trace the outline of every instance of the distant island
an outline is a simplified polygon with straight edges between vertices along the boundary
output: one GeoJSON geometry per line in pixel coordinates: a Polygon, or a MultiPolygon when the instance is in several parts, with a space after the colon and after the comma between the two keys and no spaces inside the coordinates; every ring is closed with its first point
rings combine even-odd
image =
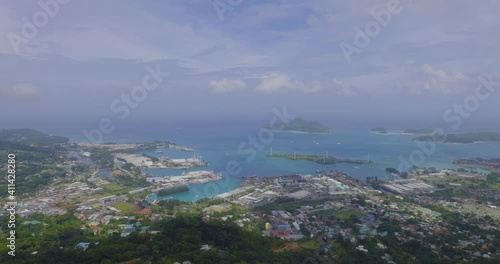
{"type": "Polygon", "coordinates": [[[385,134],[387,133],[386,129],[382,127],[379,127],[371,129],[372,132],[380,133],[385,134]]]}
{"type": "Polygon", "coordinates": [[[411,135],[427,135],[432,134],[432,130],[428,129],[408,129],[401,132],[402,131],[391,131],[391,132],[386,129],[382,127],[375,127],[377,128],[373,128],[369,131],[376,133],[383,134],[392,134],[411,135]]]}
{"type": "Polygon", "coordinates": [[[374,163],[370,160],[361,160],[347,159],[343,159],[332,157],[327,156],[309,155],[305,155],[283,154],[269,154],[265,156],[271,158],[286,158],[292,160],[306,160],[315,162],[321,164],[335,164],[340,163],[361,164],[367,164],[374,163]]]}
{"type": "Polygon", "coordinates": [[[285,123],[280,121],[275,124],[274,127],[278,127],[281,129],[274,129],[277,131],[304,132],[307,133],[330,133],[331,131],[329,128],[318,122],[312,121],[307,121],[299,117],[297,117],[290,121],[291,122],[285,123]]]}
{"type": "Polygon", "coordinates": [[[413,140],[418,141],[434,142],[449,143],[457,143],[466,144],[482,142],[500,142],[500,133],[491,133],[493,132],[488,133],[484,132],[485,133],[475,133],[453,134],[447,134],[445,140],[437,140],[433,137],[429,135],[420,136],[413,139],[413,140]]]}
{"type": "Polygon", "coordinates": [[[405,134],[432,134],[432,130],[428,129],[409,129],[402,132],[405,134]]]}

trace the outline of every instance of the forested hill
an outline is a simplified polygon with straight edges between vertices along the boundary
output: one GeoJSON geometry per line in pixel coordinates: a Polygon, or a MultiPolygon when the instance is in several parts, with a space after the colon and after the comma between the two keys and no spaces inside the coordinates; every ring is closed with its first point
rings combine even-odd
{"type": "MultiPolygon", "coordinates": [[[[18,196],[33,194],[38,190],[52,183],[55,178],[66,178],[68,169],[61,166],[55,166],[55,164],[64,164],[63,156],[65,155],[67,147],[63,144],[69,142],[69,138],[48,135],[38,131],[30,129],[5,129],[0,131],[0,157],[2,157],[5,163],[8,155],[13,154],[16,156],[16,191],[18,196]]],[[[7,193],[8,180],[7,176],[0,178],[0,197],[5,197],[7,193]]]]}
{"type": "MultiPolygon", "coordinates": [[[[82,221],[73,216],[68,214],[60,216],[36,216],[39,224],[32,224],[34,221],[19,225],[18,251],[15,257],[7,256],[6,236],[0,233],[2,239],[0,253],[0,263],[65,263],[167,263],[182,262],[188,260],[195,264],[210,263],[216,264],[249,263],[275,264],[279,263],[302,264],[307,258],[312,259],[313,251],[275,253],[271,249],[284,247],[284,241],[271,237],[261,236],[260,232],[245,231],[235,224],[217,221],[203,222],[200,217],[193,217],[189,216],[155,222],[144,221],[148,222],[151,230],[157,230],[156,234],[134,232],[127,237],[122,237],[117,233],[113,235],[100,234],[94,235],[91,230],[81,228],[82,221]],[[82,242],[86,242],[90,244],[87,250],[78,249],[75,245],[82,242]],[[209,244],[212,250],[206,251],[199,249],[204,244],[209,244]]],[[[7,216],[3,216],[0,220],[7,221],[7,216]]]]}
{"type": "Polygon", "coordinates": [[[68,143],[69,139],[65,137],[59,136],[55,136],[49,135],[39,131],[31,129],[4,129],[0,131],[0,142],[9,142],[18,143],[23,145],[36,146],[48,146],[56,144],[68,143]]]}

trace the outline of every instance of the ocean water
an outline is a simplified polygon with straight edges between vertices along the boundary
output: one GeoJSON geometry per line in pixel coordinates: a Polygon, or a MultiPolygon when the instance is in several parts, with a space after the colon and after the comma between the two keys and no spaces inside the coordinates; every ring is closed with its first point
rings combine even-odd
{"type": "MultiPolygon", "coordinates": [[[[139,118],[118,124],[116,131],[105,136],[108,142],[140,142],[156,140],[166,140],[192,148],[210,164],[206,167],[187,170],[212,170],[217,172],[227,172],[228,164],[238,163],[242,171],[236,175],[225,174],[222,180],[205,184],[189,186],[189,192],[175,194],[170,197],[187,201],[194,201],[201,198],[210,197],[232,190],[239,187],[243,176],[276,176],[290,174],[315,174],[317,170],[327,171],[334,170],[341,170],[358,179],[364,180],[369,176],[376,176],[380,178],[388,178],[384,170],[388,167],[399,168],[401,156],[408,161],[411,153],[420,149],[410,136],[371,133],[369,128],[377,126],[376,121],[350,120],[352,119],[338,120],[324,118],[320,120],[331,128],[333,132],[329,134],[314,134],[283,132],[274,132],[259,139],[259,134],[272,117],[272,113],[267,117],[243,118],[199,118],[195,119],[177,118],[171,119],[139,118]],[[271,152],[275,154],[286,154],[290,153],[318,155],[326,155],[343,158],[360,159],[370,159],[375,163],[366,165],[350,164],[323,165],[307,161],[296,161],[278,158],[268,158],[264,156],[271,152]],[[253,148],[255,157],[248,153],[253,148]],[[239,145],[245,152],[239,151],[239,145]],[[256,142],[251,145],[252,139],[256,142]]],[[[452,163],[454,159],[481,157],[491,158],[500,156],[500,143],[479,143],[477,144],[436,144],[435,150],[415,165],[423,167],[435,167],[439,169],[456,168],[452,163]]],[[[86,127],[78,126],[66,126],[67,129],[48,129],[44,131],[70,137],[74,142],[86,141],[81,133],[81,129],[93,129],[92,125],[98,121],[86,123],[86,127]]],[[[194,153],[172,150],[163,150],[163,154],[153,151],[146,153],[153,156],[167,156],[173,158],[183,158],[192,157],[194,153]]],[[[181,175],[184,170],[159,169],[147,171],[153,176],[181,175]]],[[[409,121],[403,125],[400,121],[394,121],[402,129],[416,127],[409,121]]]]}
{"type": "MultiPolygon", "coordinates": [[[[239,175],[227,178],[218,182],[209,183],[202,185],[190,186],[190,192],[173,195],[174,198],[190,201],[205,197],[209,197],[238,187],[242,176],[256,175],[261,176],[273,176],[291,174],[315,174],[317,170],[329,171],[334,170],[341,170],[358,179],[364,180],[369,176],[376,176],[380,178],[388,178],[384,170],[388,167],[398,168],[401,164],[401,159],[416,161],[415,165],[426,167],[434,167],[439,169],[458,168],[451,162],[458,158],[486,157],[491,158],[500,156],[499,150],[500,144],[485,143],[471,144],[436,144],[434,152],[424,156],[423,160],[416,156],[411,160],[410,155],[416,152],[423,153],[410,136],[406,136],[387,134],[375,134],[368,131],[344,131],[324,135],[282,132],[274,133],[274,139],[261,151],[257,151],[255,159],[249,159],[250,155],[238,153],[238,145],[246,141],[243,135],[221,141],[214,139],[201,140],[196,144],[190,145],[210,163],[206,169],[218,171],[224,171],[226,166],[230,161],[235,160],[241,165],[242,171],[239,175]],[[277,158],[268,158],[264,156],[272,151],[274,154],[290,153],[318,155],[328,155],[337,157],[357,159],[370,159],[374,163],[361,165],[357,164],[346,164],[324,165],[306,161],[299,161],[277,158]]],[[[180,175],[183,170],[150,170],[151,175],[180,175]]],[[[168,153],[172,157],[188,157],[192,153],[168,153]]],[[[158,153],[147,153],[153,155],[158,153]]]]}

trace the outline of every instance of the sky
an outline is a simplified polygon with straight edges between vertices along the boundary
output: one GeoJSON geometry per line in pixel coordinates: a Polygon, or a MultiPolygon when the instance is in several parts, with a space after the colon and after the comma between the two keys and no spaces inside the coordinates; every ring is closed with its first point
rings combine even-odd
{"type": "MultiPolygon", "coordinates": [[[[399,117],[440,119],[455,104],[464,104],[469,96],[474,96],[482,75],[500,81],[500,1],[492,0],[467,1],[463,0],[369,0],[347,1],[320,0],[298,1],[270,0],[202,0],[140,1],[118,0],[101,1],[61,0],[1,1],[0,10],[0,121],[35,118],[122,115],[116,108],[124,105],[123,96],[131,95],[135,89],[138,100],[127,106],[131,116],[201,116],[264,114],[285,106],[295,113],[307,115],[357,116],[384,118],[399,117]],[[151,75],[151,69],[161,73],[160,78],[148,78],[152,82],[160,80],[156,88],[138,93],[145,77],[151,75]]],[[[490,90],[490,95],[478,101],[470,118],[499,118],[500,91],[490,90]]]]}

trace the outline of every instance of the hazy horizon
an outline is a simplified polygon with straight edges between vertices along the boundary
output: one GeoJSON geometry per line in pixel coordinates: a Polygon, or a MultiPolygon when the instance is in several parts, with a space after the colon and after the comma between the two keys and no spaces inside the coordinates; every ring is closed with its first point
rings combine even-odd
{"type": "MultiPolygon", "coordinates": [[[[266,115],[274,108],[286,106],[295,113],[309,117],[321,114],[347,118],[360,117],[366,119],[405,118],[409,120],[429,120],[430,125],[441,122],[447,110],[468,102],[472,113],[464,122],[488,125],[488,119],[498,118],[498,94],[493,91],[485,100],[467,101],[488,78],[495,84],[498,80],[500,38],[494,34],[500,27],[498,13],[499,3],[490,0],[480,4],[453,0],[453,12],[440,12],[447,2],[401,0],[395,9],[388,6],[391,1],[357,1],[353,3],[335,3],[323,0],[290,3],[285,1],[243,1],[229,10],[218,11],[210,1],[192,1],[150,2],[120,1],[120,12],[114,12],[118,1],[107,1],[99,4],[77,1],[61,4],[45,22],[33,24],[33,16],[45,10],[36,3],[13,1],[5,2],[0,9],[0,71],[0,107],[2,127],[11,127],[25,119],[48,120],[62,116],[91,116],[116,118],[121,115],[120,107],[124,106],[124,96],[130,96],[136,87],[144,85],[144,77],[156,72],[147,82],[154,87],[145,94],[136,89],[135,97],[141,100],[129,108],[131,116],[243,116],[266,115]],[[372,23],[378,23],[379,31],[370,35],[367,45],[356,44],[372,23]],[[383,20],[380,14],[386,14],[391,11],[390,19],[383,20]],[[30,25],[37,30],[28,35],[30,25]],[[347,54],[345,47],[351,48],[347,54]]],[[[492,87],[483,87],[482,94],[492,87]]]]}
{"type": "MultiPolygon", "coordinates": [[[[157,134],[151,130],[165,130],[174,131],[182,128],[185,133],[199,132],[199,134],[219,128],[227,130],[235,130],[240,129],[240,136],[254,133],[268,124],[270,119],[274,117],[272,110],[267,113],[248,115],[235,115],[223,116],[217,115],[200,117],[196,115],[186,117],[158,116],[130,116],[125,122],[118,119],[112,120],[117,129],[111,134],[116,134],[113,138],[119,137],[118,134],[134,131],[139,134],[157,134]]],[[[432,119],[423,117],[415,118],[382,116],[377,118],[361,116],[333,116],[325,114],[303,114],[288,110],[288,113],[301,117],[308,121],[317,121],[330,128],[334,134],[338,133],[367,131],[376,127],[382,127],[389,131],[403,131],[409,129],[442,129],[449,133],[486,132],[500,132],[500,123],[491,122],[495,118],[479,117],[465,121],[459,129],[455,130],[449,124],[438,118],[432,119]]],[[[98,128],[100,120],[105,116],[89,116],[48,117],[41,119],[36,117],[15,119],[8,122],[2,122],[0,129],[15,129],[28,128],[38,130],[46,133],[76,138],[83,137],[82,130],[90,130],[98,128]]],[[[164,137],[157,140],[169,139],[164,137]]]]}
{"type": "Polygon", "coordinates": [[[104,1],[60,0],[10,1],[0,2],[0,151],[2,174],[0,192],[0,263],[102,263],[219,264],[232,263],[307,264],[336,263],[500,263],[500,0],[366,0],[344,1],[320,0],[108,0],[104,1]]]}

